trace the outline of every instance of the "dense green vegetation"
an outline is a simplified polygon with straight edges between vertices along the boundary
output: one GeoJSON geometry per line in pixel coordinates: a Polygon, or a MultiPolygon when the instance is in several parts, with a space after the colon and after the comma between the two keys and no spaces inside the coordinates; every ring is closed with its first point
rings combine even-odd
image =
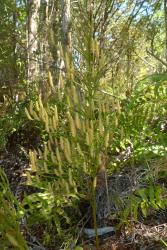
{"type": "Polygon", "coordinates": [[[167,77],[167,1],[111,0],[80,0],[76,1],[64,0],[33,1],[3,0],[0,6],[0,120],[0,249],[86,249],[92,249],[91,241],[97,249],[138,249],[144,245],[152,246],[156,249],[165,249],[167,240],[167,77]],[[112,226],[121,237],[109,238],[106,244],[101,243],[100,230],[112,226]],[[140,224],[146,226],[149,233],[141,239],[140,231],[136,231],[140,224]],[[162,234],[151,233],[152,227],[164,226],[162,234]],[[93,229],[94,237],[90,240],[84,233],[86,228],[93,229]],[[124,236],[124,245],[118,241],[124,236]],[[129,244],[130,248],[122,248],[129,244]],[[135,241],[133,234],[137,235],[135,241]]]}

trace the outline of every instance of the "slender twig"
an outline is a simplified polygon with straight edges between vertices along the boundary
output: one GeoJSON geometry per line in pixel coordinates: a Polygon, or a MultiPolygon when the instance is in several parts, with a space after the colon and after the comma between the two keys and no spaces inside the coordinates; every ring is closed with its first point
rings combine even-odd
{"type": "Polygon", "coordinates": [[[35,247],[36,250],[45,250],[47,249],[42,246],[37,245],[31,242],[28,242],[27,240],[27,244],[31,246],[35,247]]]}
{"type": "Polygon", "coordinates": [[[137,57],[143,61],[143,62],[147,64],[151,67],[155,69],[156,67],[150,63],[144,58],[142,58],[139,54],[135,53],[137,57]]]}
{"type": "Polygon", "coordinates": [[[92,204],[93,216],[94,226],[96,241],[96,246],[97,250],[100,250],[99,240],[97,226],[97,221],[96,214],[97,210],[96,201],[96,185],[97,177],[94,177],[92,185],[92,194],[93,198],[92,196],[93,199],[92,204]]]}
{"type": "Polygon", "coordinates": [[[167,63],[163,60],[160,58],[158,58],[160,57],[156,55],[153,51],[147,50],[147,53],[153,57],[160,62],[165,66],[167,67],[167,63]]]}

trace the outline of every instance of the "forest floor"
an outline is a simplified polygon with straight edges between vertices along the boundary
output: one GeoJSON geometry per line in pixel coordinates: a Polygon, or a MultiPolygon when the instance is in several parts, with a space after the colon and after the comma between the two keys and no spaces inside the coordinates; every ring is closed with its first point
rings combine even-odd
{"type": "MultiPolygon", "coordinates": [[[[117,214],[119,217],[118,213],[119,206],[113,206],[111,210],[111,215],[108,217],[107,226],[115,228],[115,233],[111,231],[111,234],[105,234],[99,237],[100,243],[100,250],[105,250],[163,250],[167,249],[167,209],[154,209],[149,207],[147,214],[147,216],[143,216],[140,206],[137,211],[138,213],[137,220],[132,217],[125,218],[125,225],[124,223],[119,227],[121,220],[119,219],[112,218],[112,212],[117,214]]],[[[135,190],[136,190],[140,187],[146,187],[147,185],[139,176],[143,170],[143,167],[138,167],[133,170],[129,168],[125,169],[114,174],[108,178],[108,186],[109,196],[111,193],[112,197],[115,191],[117,195],[124,203],[129,192],[135,194],[135,190]]],[[[97,249],[96,246],[95,239],[87,240],[89,241],[83,243],[84,250],[92,250],[97,249]]],[[[154,184],[161,186],[167,190],[167,184],[165,179],[157,179],[154,184]]],[[[103,198],[103,203],[100,199],[100,204],[97,203],[97,209],[101,210],[105,211],[104,207],[107,203],[105,199],[103,198]]],[[[102,197],[106,196],[104,192],[102,192],[102,197]]],[[[97,210],[97,220],[99,211],[97,210]]]]}
{"type": "MultiPolygon", "coordinates": [[[[109,218],[107,226],[116,228],[116,233],[106,234],[99,237],[100,243],[100,249],[104,250],[162,250],[167,249],[165,241],[167,240],[167,210],[161,210],[156,211],[150,210],[149,215],[145,218],[140,215],[138,221],[131,219],[128,225],[117,229],[118,220],[109,218]]],[[[23,184],[24,180],[25,182],[24,172],[28,164],[27,158],[22,155],[18,154],[13,154],[13,152],[9,152],[1,155],[0,165],[4,167],[7,176],[10,184],[10,188],[19,201],[23,199],[22,195],[25,193],[30,194],[39,191],[32,188],[33,187],[26,188],[23,184]]],[[[134,175],[133,171],[133,177],[130,173],[129,169],[126,171],[120,172],[112,176],[108,177],[108,188],[110,193],[117,191],[120,197],[123,197],[123,190],[125,195],[129,189],[129,185],[127,179],[132,180],[134,175]]],[[[79,245],[83,245],[82,246],[84,250],[93,250],[97,249],[94,238],[87,238],[82,235],[79,240],[79,245]]],[[[106,202],[104,198],[102,204],[97,204],[99,209],[97,213],[101,214],[100,210],[105,210],[104,206],[106,202]]],[[[163,187],[167,188],[167,183],[163,183],[159,183],[164,186],[163,187]]],[[[105,194],[102,191],[101,195],[105,198],[105,194]]],[[[133,186],[130,190],[134,190],[137,188],[133,186]]],[[[35,236],[38,240],[38,235],[37,231],[35,236]]],[[[137,183],[136,179],[133,183],[137,183]]],[[[54,250],[58,248],[49,249],[54,250]]],[[[117,209],[116,207],[111,209],[117,209]]]]}
{"type": "MultiPolygon", "coordinates": [[[[132,225],[131,231],[129,230],[122,230],[119,234],[112,236],[107,237],[101,240],[100,243],[100,249],[103,250],[156,250],[163,250],[167,249],[162,239],[166,238],[167,240],[167,223],[156,225],[156,221],[154,226],[153,221],[149,223],[151,224],[138,223],[132,225]]],[[[96,243],[92,241],[93,242],[87,241],[89,242],[85,242],[83,246],[84,250],[93,250],[97,249],[96,247],[96,243]]]]}

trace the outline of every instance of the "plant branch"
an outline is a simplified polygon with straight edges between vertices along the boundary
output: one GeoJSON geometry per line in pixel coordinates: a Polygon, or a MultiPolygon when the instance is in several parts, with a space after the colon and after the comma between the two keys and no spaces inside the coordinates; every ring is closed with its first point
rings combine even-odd
{"type": "Polygon", "coordinates": [[[158,58],[160,57],[156,55],[153,51],[147,50],[147,53],[153,57],[165,66],[167,67],[167,63],[163,60],[160,58],[158,58]]]}

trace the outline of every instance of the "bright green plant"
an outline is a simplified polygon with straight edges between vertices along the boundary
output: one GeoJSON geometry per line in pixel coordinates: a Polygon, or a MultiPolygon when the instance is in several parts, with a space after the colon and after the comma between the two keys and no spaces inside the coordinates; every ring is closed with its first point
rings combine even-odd
{"type": "MultiPolygon", "coordinates": [[[[8,39],[7,47],[2,38],[1,67],[5,69],[10,66],[20,72],[14,80],[23,82],[23,86],[18,86],[16,93],[23,90],[27,93],[27,98],[22,102],[16,103],[12,111],[5,114],[0,121],[0,148],[4,149],[8,134],[18,130],[27,118],[42,125],[43,142],[39,150],[29,151],[30,169],[27,169],[27,183],[41,189],[41,192],[25,197],[24,203],[27,208],[28,225],[41,222],[45,224],[48,232],[44,240],[49,245],[50,241],[54,242],[55,232],[57,237],[63,237],[65,247],[69,243],[68,238],[75,242],[71,233],[71,228],[78,219],[70,212],[75,210],[80,198],[88,199],[92,206],[94,226],[97,233],[97,226],[96,216],[98,208],[96,203],[97,177],[100,169],[111,174],[121,166],[132,165],[145,160],[149,161],[165,155],[167,137],[161,129],[162,123],[166,121],[167,112],[166,91],[166,74],[151,75],[138,83],[136,79],[141,75],[137,73],[140,64],[136,56],[137,51],[144,54],[146,46],[143,46],[143,52],[137,42],[141,45],[145,39],[141,38],[141,33],[137,27],[139,22],[146,24],[148,17],[141,13],[136,17],[142,7],[128,1],[127,5],[121,6],[122,1],[72,1],[72,18],[70,23],[67,49],[62,49],[58,42],[62,40],[59,36],[59,28],[48,31],[46,26],[55,26],[52,22],[52,14],[55,10],[59,20],[59,0],[53,8],[50,6],[42,11],[51,16],[46,17],[48,23],[43,26],[43,21],[38,25],[39,37],[43,38],[40,28],[50,34],[54,61],[50,64],[57,69],[51,71],[56,73],[53,77],[49,71],[48,84],[43,80],[44,91],[40,90],[41,94],[36,99],[37,93],[32,91],[31,86],[27,86],[22,78],[25,73],[24,54],[20,48],[25,41],[16,41],[23,30],[26,18],[25,6],[21,0],[16,7],[16,1],[7,0],[3,3],[1,13],[3,18],[2,37],[8,39]],[[11,38],[10,26],[13,32],[13,44],[9,42],[11,38]],[[59,68],[58,61],[63,62],[63,68],[59,68]],[[13,17],[17,12],[17,26],[13,17]],[[55,86],[53,79],[57,79],[55,86]],[[16,57],[15,51],[18,46],[16,57]]],[[[163,208],[165,204],[161,204],[158,197],[162,196],[164,191],[151,184],[148,189],[139,189],[137,193],[130,198],[130,204],[123,217],[128,216],[129,212],[137,218],[139,207],[145,217],[150,207],[154,209],[163,208]]],[[[39,39],[40,47],[45,55],[40,51],[40,60],[48,56],[47,60],[40,62],[40,72],[43,76],[43,67],[47,71],[50,66],[49,44],[45,43],[43,39],[39,39]]],[[[16,210],[11,210],[13,218],[18,219],[16,210]]],[[[10,201],[5,208],[7,214],[11,205],[10,201]]],[[[99,247],[98,238],[96,234],[97,250],[99,247]]],[[[152,12],[153,4],[148,12],[152,12]]],[[[17,240],[12,242],[17,246],[17,240]]],[[[2,197],[2,204],[6,204],[2,197]]],[[[8,80],[13,83],[13,78],[8,80]]],[[[146,71],[142,65],[142,70],[146,71]]]]}
{"type": "MultiPolygon", "coordinates": [[[[82,75],[82,86],[79,90],[75,77],[75,71],[70,73],[66,80],[60,78],[62,87],[58,90],[53,86],[51,74],[49,79],[52,90],[56,94],[46,105],[40,96],[35,102],[31,101],[30,106],[26,111],[27,117],[31,120],[37,120],[43,123],[48,139],[44,144],[43,151],[39,150],[35,152],[30,151],[31,170],[27,174],[30,183],[44,189],[44,196],[50,194],[51,198],[53,193],[55,198],[59,202],[61,209],[63,215],[67,207],[66,201],[71,200],[73,204],[81,197],[86,197],[92,205],[95,229],[97,227],[96,222],[96,178],[100,168],[107,169],[110,173],[120,165],[122,166],[126,165],[126,157],[124,161],[114,159],[114,153],[121,154],[130,144],[131,148],[131,152],[127,159],[127,161],[132,159],[133,164],[142,159],[140,158],[142,149],[144,153],[141,157],[146,157],[149,148],[153,148],[155,143],[165,146],[165,135],[163,135],[157,125],[152,130],[152,125],[154,118],[158,115],[162,121],[166,115],[166,104],[165,93],[166,83],[163,81],[157,84],[152,85],[147,83],[143,83],[136,86],[128,99],[108,93],[99,92],[101,75],[99,73],[99,69],[93,64],[94,59],[85,56],[83,58],[87,63],[87,67],[82,75]],[[105,163],[104,159],[109,157],[109,161],[105,163]]],[[[155,196],[153,201],[151,194],[151,187],[148,195],[147,189],[143,191],[146,196],[145,200],[141,189],[138,195],[131,198],[133,201],[128,209],[124,213],[129,215],[129,210],[137,217],[139,206],[142,210],[142,214],[146,216],[148,207],[159,209],[157,192],[159,191],[154,187],[155,196]]],[[[57,224],[61,228],[61,221],[60,214],[55,212],[57,224]]],[[[92,44],[96,44],[94,53],[98,55],[98,44],[96,40],[91,40],[92,44]]],[[[156,154],[152,151],[149,157],[151,159],[156,156],[160,156],[160,150],[156,154]]],[[[53,211],[48,203],[49,214],[48,218],[53,216],[53,211]]],[[[103,65],[104,59],[101,58],[98,64],[103,65]]]]}
{"type": "Polygon", "coordinates": [[[3,249],[7,248],[14,247],[14,249],[24,250],[28,250],[28,247],[25,241],[21,232],[20,231],[19,222],[23,216],[24,212],[23,208],[21,207],[12,193],[9,187],[9,184],[5,175],[3,171],[1,169],[0,171],[0,236],[1,248],[3,249]]]}
{"type": "MultiPolygon", "coordinates": [[[[48,139],[44,144],[43,151],[39,150],[35,152],[30,151],[31,171],[27,173],[30,183],[44,189],[44,196],[50,194],[50,197],[54,196],[59,203],[63,214],[67,207],[66,200],[72,200],[73,205],[81,197],[85,197],[92,203],[95,225],[96,223],[96,177],[101,167],[107,168],[107,171],[112,174],[113,170],[118,169],[118,165],[122,167],[126,166],[126,162],[133,164],[139,162],[147,157],[148,161],[164,155],[166,149],[165,134],[161,131],[160,126],[166,115],[166,103],[165,94],[166,84],[164,80],[159,84],[150,85],[146,83],[139,84],[132,93],[131,97],[127,100],[119,96],[107,95],[104,101],[104,93],[99,93],[95,87],[89,86],[87,78],[91,77],[89,73],[82,82],[85,87],[82,91],[82,96],[79,90],[72,78],[68,84],[62,83],[63,87],[54,94],[55,98],[46,104],[42,100],[40,96],[35,102],[31,101],[30,106],[26,111],[27,117],[31,120],[37,120],[43,123],[48,139]],[[121,155],[129,146],[131,147],[131,151],[128,157],[122,160],[117,160],[114,156],[116,153],[121,155]],[[154,126],[154,117],[159,116],[159,121],[154,126]],[[104,164],[103,157],[109,157],[109,161],[104,164]],[[31,173],[36,173],[36,176],[31,176],[31,173]]],[[[153,185],[146,189],[139,189],[136,195],[130,198],[130,205],[124,213],[123,218],[129,217],[129,213],[137,219],[139,207],[145,217],[150,208],[157,210],[164,208],[165,204],[160,202],[159,198],[163,193],[162,189],[153,185]]],[[[55,226],[61,228],[61,218],[60,214],[55,212],[56,221],[60,221],[55,226]]],[[[53,211],[47,203],[47,208],[50,212],[46,212],[46,219],[53,216],[53,211]]],[[[59,232],[63,230],[58,229],[59,232]]]]}
{"type": "Polygon", "coordinates": [[[163,198],[163,194],[165,193],[163,189],[159,186],[153,185],[151,185],[147,188],[142,188],[138,190],[137,190],[136,194],[140,197],[141,200],[140,205],[142,213],[145,217],[146,217],[148,213],[150,208],[157,210],[164,209],[166,209],[165,208],[167,204],[167,199],[165,198],[163,198]]]}
{"type": "Polygon", "coordinates": [[[165,190],[161,187],[157,185],[150,184],[147,188],[139,188],[133,195],[129,196],[127,203],[126,209],[123,212],[121,216],[121,225],[125,223],[125,224],[129,222],[129,216],[130,218],[130,219],[137,220],[139,215],[139,211],[141,211],[142,214],[145,218],[150,215],[150,212],[154,210],[157,211],[161,210],[166,208],[167,204],[167,199],[163,197],[165,193],[165,190]]]}

